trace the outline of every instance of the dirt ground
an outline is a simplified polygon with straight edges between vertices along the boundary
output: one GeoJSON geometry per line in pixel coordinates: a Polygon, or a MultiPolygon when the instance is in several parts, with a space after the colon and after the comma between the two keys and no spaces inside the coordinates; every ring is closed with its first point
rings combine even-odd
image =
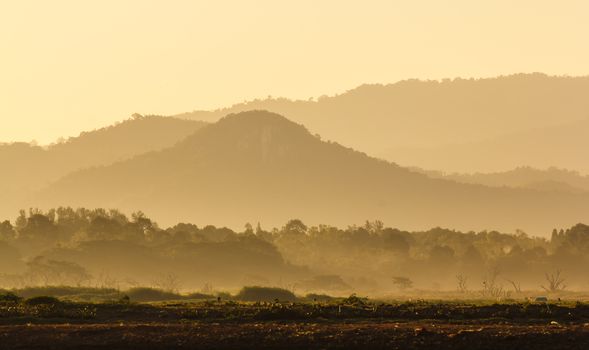
{"type": "Polygon", "coordinates": [[[200,322],[164,323],[40,324],[0,325],[0,349],[231,349],[361,349],[525,349],[589,349],[589,324],[518,324],[501,322],[478,324],[454,324],[435,322],[397,322],[350,321],[310,323],[302,322],[250,322],[206,323],[200,322]]]}

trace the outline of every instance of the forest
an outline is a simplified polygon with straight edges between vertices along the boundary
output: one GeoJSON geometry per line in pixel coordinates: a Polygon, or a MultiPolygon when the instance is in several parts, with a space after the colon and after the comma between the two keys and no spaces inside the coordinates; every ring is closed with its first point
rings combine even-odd
{"type": "Polygon", "coordinates": [[[180,223],[164,228],[140,211],[127,215],[117,210],[60,207],[46,211],[36,209],[22,210],[14,220],[0,221],[0,288],[20,288],[38,286],[71,286],[126,289],[136,287],[149,287],[175,292],[232,292],[249,285],[280,287],[298,294],[325,293],[332,295],[348,295],[355,292],[372,296],[451,295],[463,298],[503,298],[531,296],[541,293],[556,293],[581,292],[589,288],[589,278],[584,267],[589,263],[589,226],[581,224],[568,228],[554,228],[550,239],[529,236],[525,232],[503,233],[493,231],[463,232],[441,228],[412,232],[389,227],[377,220],[343,228],[326,225],[308,226],[300,220],[292,219],[279,228],[265,228],[259,223],[246,223],[239,233],[228,228],[180,223]]]}

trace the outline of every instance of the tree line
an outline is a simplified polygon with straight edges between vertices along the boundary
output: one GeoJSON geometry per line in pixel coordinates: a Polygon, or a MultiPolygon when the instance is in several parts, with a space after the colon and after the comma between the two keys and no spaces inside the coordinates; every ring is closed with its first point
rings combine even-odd
{"type": "Polygon", "coordinates": [[[532,237],[523,232],[503,233],[494,231],[464,232],[441,228],[412,232],[389,227],[377,220],[343,228],[326,225],[309,226],[295,218],[279,228],[264,229],[261,224],[245,224],[243,230],[237,231],[225,227],[205,226],[183,223],[164,228],[140,211],[129,216],[117,210],[60,207],[46,211],[35,209],[21,210],[16,219],[0,221],[0,272],[6,281],[12,276],[21,276],[20,284],[48,284],[63,283],[83,285],[107,273],[114,275],[113,280],[149,279],[150,274],[158,273],[164,276],[174,273],[187,284],[226,283],[229,279],[271,285],[277,281],[308,290],[325,290],[358,289],[378,291],[415,289],[440,290],[456,289],[462,292],[478,289],[493,295],[508,289],[515,291],[543,287],[581,289],[589,287],[589,279],[584,268],[589,261],[589,225],[579,224],[567,229],[555,229],[549,238],[532,237]],[[105,253],[111,257],[108,262],[101,258],[105,253]]]}

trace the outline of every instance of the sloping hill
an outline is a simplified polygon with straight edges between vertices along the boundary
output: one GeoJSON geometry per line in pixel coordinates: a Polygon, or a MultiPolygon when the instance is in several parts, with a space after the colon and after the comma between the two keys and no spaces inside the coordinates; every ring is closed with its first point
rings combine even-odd
{"type": "Polygon", "coordinates": [[[448,169],[459,172],[502,172],[522,166],[528,166],[536,168],[545,168],[554,167],[570,169],[589,174],[589,163],[587,155],[589,148],[589,118],[553,127],[537,128],[470,143],[458,143],[435,147],[391,150],[387,153],[388,157],[395,157],[404,165],[425,167],[431,169],[448,169]]]}
{"type": "MultiPolygon", "coordinates": [[[[184,114],[177,117],[214,121],[229,113],[255,109],[271,110],[308,127],[312,133],[318,133],[323,137],[398,163],[402,165],[449,171],[471,172],[476,171],[504,171],[522,165],[541,167],[555,166],[589,172],[589,163],[578,157],[571,157],[571,153],[581,153],[567,139],[552,138],[551,127],[562,125],[569,130],[574,130],[570,123],[587,119],[589,115],[589,77],[554,77],[536,73],[514,75],[488,79],[458,79],[439,82],[410,80],[387,85],[364,85],[337,96],[320,98],[316,101],[293,101],[282,99],[257,100],[210,112],[200,111],[184,114]],[[505,160],[500,152],[479,158],[476,164],[479,168],[473,169],[470,155],[479,152],[478,148],[466,149],[476,143],[514,134],[519,135],[508,146],[519,158],[505,160]],[[534,129],[544,130],[544,137],[539,143],[536,137],[525,133],[534,129]],[[450,144],[458,145],[454,151],[440,148],[450,144]],[[465,150],[469,154],[463,155],[460,150],[465,150]],[[542,154],[550,154],[545,160],[542,154]],[[514,165],[511,160],[521,161],[514,165]]],[[[584,135],[589,132],[585,126],[584,135]]]]}
{"type": "Polygon", "coordinates": [[[201,128],[206,123],[195,121],[190,121],[173,118],[152,116],[130,119],[112,126],[89,132],[85,132],[64,142],[51,145],[47,147],[36,146],[24,143],[0,144],[0,163],[2,167],[0,174],[0,191],[4,194],[0,203],[0,212],[14,216],[14,202],[18,202],[31,191],[39,189],[73,171],[89,167],[107,165],[133,157],[140,154],[169,147],[201,128]],[[3,209],[10,210],[8,214],[3,209]]]}
{"type": "Polygon", "coordinates": [[[437,171],[427,171],[416,168],[411,170],[423,173],[433,178],[448,179],[464,183],[475,184],[480,184],[495,187],[500,187],[527,188],[546,191],[563,191],[576,193],[585,192],[589,192],[589,176],[583,176],[579,172],[556,168],[552,167],[544,170],[537,169],[530,167],[519,167],[510,171],[494,173],[479,173],[469,174],[453,173],[447,174],[437,171]]]}
{"type": "Polygon", "coordinates": [[[75,169],[109,164],[132,157],[136,155],[169,147],[190,135],[206,124],[200,121],[190,121],[174,118],[170,119],[159,116],[147,116],[130,119],[98,130],[83,133],[78,137],[72,138],[63,143],[59,143],[49,147],[48,150],[55,159],[65,159],[64,165],[75,162],[75,169]]]}
{"type": "Polygon", "coordinates": [[[324,142],[313,136],[303,127],[273,113],[258,111],[251,111],[225,117],[217,123],[204,127],[174,147],[138,156],[130,160],[107,166],[80,171],[63,178],[41,193],[34,201],[45,206],[68,205],[94,207],[114,207],[126,210],[141,209],[167,223],[186,220],[200,224],[212,224],[240,227],[247,222],[278,226],[292,218],[299,218],[310,224],[326,223],[341,225],[360,223],[367,219],[380,219],[391,225],[408,229],[419,229],[442,226],[464,230],[496,229],[511,231],[520,228],[536,234],[548,234],[552,229],[589,219],[589,196],[573,194],[486,187],[430,178],[333,143],[324,142]]]}

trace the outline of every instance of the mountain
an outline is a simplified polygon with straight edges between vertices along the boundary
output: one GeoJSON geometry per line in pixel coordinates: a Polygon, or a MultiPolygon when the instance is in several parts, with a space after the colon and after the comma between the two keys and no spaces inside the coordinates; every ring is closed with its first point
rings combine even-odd
{"type": "Polygon", "coordinates": [[[465,230],[493,229],[511,231],[519,228],[534,234],[547,234],[555,227],[562,227],[589,219],[589,195],[504,188],[496,188],[431,178],[385,161],[379,160],[332,142],[324,142],[301,126],[273,113],[262,111],[250,111],[226,116],[216,123],[203,127],[173,147],[141,155],[115,164],[78,171],[59,180],[38,194],[32,202],[47,207],[63,205],[94,207],[113,207],[128,211],[141,209],[151,216],[163,218],[162,223],[189,221],[200,225],[211,224],[241,227],[247,222],[278,226],[293,218],[299,218],[310,225],[322,223],[341,225],[359,224],[368,219],[380,219],[391,225],[406,229],[420,229],[442,226],[465,230]]]}
{"type": "Polygon", "coordinates": [[[0,213],[11,210],[8,214],[14,215],[13,204],[5,202],[17,202],[32,191],[40,189],[61,177],[73,171],[85,168],[112,164],[146,152],[162,149],[171,146],[194,132],[206,124],[202,122],[155,116],[149,116],[127,120],[109,127],[83,133],[66,141],[42,147],[25,143],[18,143],[0,144],[0,163],[3,169],[0,173],[0,191],[4,194],[3,199],[0,203],[0,213]]]}
{"type": "Polygon", "coordinates": [[[544,170],[537,169],[530,167],[519,167],[510,171],[493,173],[477,173],[471,174],[451,173],[449,174],[438,171],[428,171],[417,168],[412,168],[412,170],[423,173],[434,178],[454,180],[461,183],[478,184],[495,187],[501,187],[526,188],[547,191],[562,191],[574,193],[589,192],[589,176],[579,174],[579,172],[556,168],[552,167],[544,170]]]}
{"type": "Polygon", "coordinates": [[[573,169],[589,175],[589,163],[586,150],[589,150],[589,119],[566,123],[553,127],[537,128],[470,143],[459,143],[427,148],[389,150],[388,157],[396,157],[401,163],[411,165],[423,165],[431,169],[451,169],[461,172],[487,172],[497,168],[501,172],[506,169],[511,169],[525,165],[537,168],[544,168],[553,167],[573,169]]]}
{"type": "Polygon", "coordinates": [[[445,171],[474,172],[504,171],[522,165],[544,168],[550,166],[580,170],[589,174],[589,165],[579,150],[588,148],[587,137],[578,137],[588,134],[587,120],[589,116],[589,77],[558,77],[535,73],[480,79],[458,79],[438,81],[409,80],[387,85],[364,85],[339,95],[306,101],[294,101],[278,98],[252,101],[213,111],[197,111],[176,116],[182,118],[215,121],[227,114],[256,109],[271,110],[308,127],[311,131],[329,139],[406,166],[414,166],[445,171]],[[494,153],[484,147],[493,147],[494,142],[505,142],[506,146],[494,153]],[[553,128],[561,128],[565,137],[553,136],[553,128]],[[484,157],[475,158],[479,152],[486,152],[484,157]],[[566,135],[574,135],[574,140],[567,139],[566,135]],[[457,145],[453,149],[447,145],[457,145]],[[585,148],[573,148],[581,145],[585,148]]]}

